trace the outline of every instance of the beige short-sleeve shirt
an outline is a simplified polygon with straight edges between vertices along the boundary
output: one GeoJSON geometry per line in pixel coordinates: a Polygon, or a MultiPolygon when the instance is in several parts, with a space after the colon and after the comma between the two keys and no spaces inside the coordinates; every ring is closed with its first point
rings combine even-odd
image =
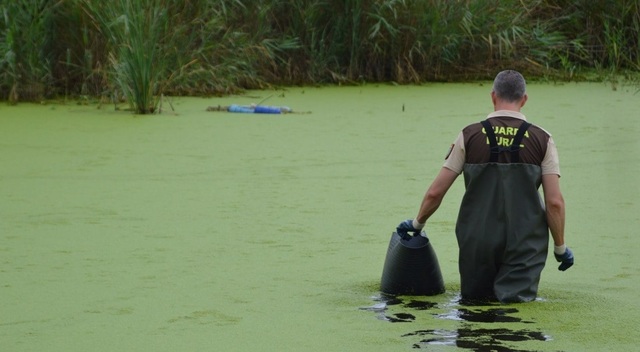
{"type": "MultiPolygon", "coordinates": [[[[462,131],[458,135],[447,156],[443,166],[461,175],[465,162],[465,152],[464,137],[462,131]]],[[[542,175],[553,174],[560,176],[559,158],[556,146],[550,134],[550,135],[547,145],[547,150],[541,165],[542,171],[542,175]]],[[[487,118],[498,116],[508,116],[521,119],[526,121],[526,117],[521,112],[502,110],[500,111],[496,111],[488,115],[487,118]]]]}

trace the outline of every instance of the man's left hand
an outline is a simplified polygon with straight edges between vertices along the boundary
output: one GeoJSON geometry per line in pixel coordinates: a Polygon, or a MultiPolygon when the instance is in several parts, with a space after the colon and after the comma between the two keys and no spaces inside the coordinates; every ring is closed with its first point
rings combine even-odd
{"type": "Polygon", "coordinates": [[[560,255],[554,253],[554,255],[557,261],[562,263],[558,266],[558,270],[563,271],[564,271],[571,267],[574,263],[574,257],[572,251],[567,247],[564,253],[560,255]]]}

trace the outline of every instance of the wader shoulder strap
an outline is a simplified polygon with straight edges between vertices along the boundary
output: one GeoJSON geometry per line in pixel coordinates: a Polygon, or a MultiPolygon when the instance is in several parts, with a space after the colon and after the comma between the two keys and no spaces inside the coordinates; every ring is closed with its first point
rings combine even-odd
{"type": "Polygon", "coordinates": [[[483,126],[490,145],[490,151],[491,153],[489,162],[497,162],[499,156],[501,152],[508,151],[511,153],[511,163],[519,163],[519,153],[520,145],[525,134],[527,130],[531,125],[531,124],[525,121],[521,124],[512,142],[511,146],[505,147],[498,146],[496,137],[493,128],[488,120],[480,121],[483,126]]]}
{"type": "Polygon", "coordinates": [[[493,163],[498,161],[498,157],[502,150],[497,144],[496,136],[492,127],[488,120],[480,121],[483,126],[490,145],[490,151],[491,153],[489,162],[493,163]]]}
{"type": "Polygon", "coordinates": [[[532,125],[524,120],[518,129],[518,131],[516,134],[510,147],[511,155],[511,163],[519,163],[519,155],[520,145],[525,134],[527,129],[532,125]]]}

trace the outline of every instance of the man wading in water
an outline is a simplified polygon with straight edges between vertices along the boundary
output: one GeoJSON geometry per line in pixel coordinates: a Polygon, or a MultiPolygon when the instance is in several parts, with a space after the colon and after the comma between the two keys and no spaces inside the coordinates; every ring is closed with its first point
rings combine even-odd
{"type": "Polygon", "coordinates": [[[520,110],[527,101],[526,84],[522,75],[516,71],[508,70],[499,73],[495,78],[491,94],[494,110],[485,121],[472,124],[463,129],[450,150],[443,167],[425,194],[417,218],[401,222],[397,229],[398,234],[419,233],[429,218],[438,208],[448,190],[459,174],[464,173],[466,191],[462,200],[456,226],[456,235],[459,247],[459,268],[461,283],[461,295],[464,300],[497,300],[501,302],[526,302],[536,299],[541,272],[545,264],[548,249],[549,229],[553,238],[555,259],[560,263],[559,270],[564,271],[573,265],[574,257],[564,240],[565,206],[559,183],[560,172],[557,150],[550,134],[538,127],[527,122],[520,110]],[[543,188],[544,205],[537,190],[541,184],[543,188]]]}

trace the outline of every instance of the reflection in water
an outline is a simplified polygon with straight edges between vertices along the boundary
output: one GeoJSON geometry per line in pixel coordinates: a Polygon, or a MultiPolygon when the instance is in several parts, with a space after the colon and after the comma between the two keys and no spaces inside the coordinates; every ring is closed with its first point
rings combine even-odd
{"type": "Polygon", "coordinates": [[[412,300],[406,303],[397,296],[383,295],[374,297],[375,305],[359,309],[375,312],[378,319],[394,323],[399,322],[412,322],[416,319],[415,315],[407,312],[388,314],[388,306],[400,306],[415,311],[420,311],[432,309],[451,309],[445,313],[431,314],[436,318],[461,322],[461,327],[455,330],[439,329],[433,329],[419,330],[402,335],[402,337],[418,337],[422,339],[418,342],[413,344],[413,348],[419,349],[440,346],[449,346],[477,351],[516,352],[525,352],[529,350],[518,349],[514,347],[514,342],[531,341],[547,341],[552,338],[538,331],[523,329],[491,328],[478,328],[479,323],[516,323],[533,324],[513,315],[519,312],[516,308],[508,307],[501,307],[497,304],[484,302],[462,302],[457,296],[450,302],[438,307],[437,303],[425,301],[412,300]]]}
{"type": "Polygon", "coordinates": [[[514,322],[533,323],[529,321],[522,321],[522,319],[517,317],[506,315],[512,313],[516,313],[519,311],[514,308],[494,308],[486,310],[480,310],[458,309],[454,309],[447,313],[437,315],[437,317],[444,319],[448,319],[472,322],[482,322],[486,323],[501,322],[514,322]]]}
{"type": "Polygon", "coordinates": [[[456,330],[420,330],[403,335],[403,337],[414,336],[419,336],[423,339],[413,345],[414,348],[428,348],[429,345],[438,345],[453,346],[461,348],[470,349],[474,351],[519,352],[530,351],[515,348],[512,344],[507,344],[504,342],[539,341],[548,341],[548,337],[539,332],[526,330],[513,330],[504,328],[488,329],[461,328],[456,330]]]}
{"type": "Polygon", "coordinates": [[[416,310],[427,310],[436,306],[436,303],[423,301],[412,300],[407,303],[405,303],[400,299],[394,296],[385,294],[381,294],[380,296],[373,297],[374,301],[380,302],[368,307],[362,307],[359,309],[375,312],[378,319],[391,322],[410,322],[415,320],[415,316],[408,313],[397,313],[390,316],[386,314],[387,308],[388,306],[397,305],[401,305],[406,308],[410,308],[416,310]]]}
{"type": "Polygon", "coordinates": [[[371,311],[377,313],[376,316],[378,319],[391,322],[410,322],[415,320],[415,316],[411,314],[407,313],[398,313],[391,316],[386,315],[387,307],[393,305],[398,305],[403,303],[402,301],[394,296],[390,296],[384,294],[379,297],[373,297],[374,301],[380,302],[368,307],[363,307],[359,309],[371,311]]]}

